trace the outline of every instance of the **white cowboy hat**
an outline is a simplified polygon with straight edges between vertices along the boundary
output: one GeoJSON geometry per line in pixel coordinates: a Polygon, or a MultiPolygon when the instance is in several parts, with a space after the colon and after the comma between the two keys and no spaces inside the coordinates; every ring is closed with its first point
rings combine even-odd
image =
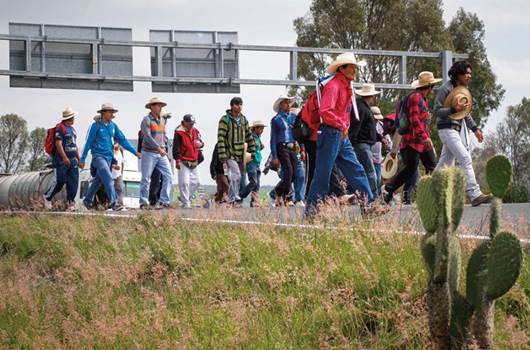
{"type": "Polygon", "coordinates": [[[78,112],[74,111],[69,107],[67,107],[62,113],[62,121],[70,119],[78,115],[78,112]]]}
{"type": "Polygon", "coordinates": [[[391,157],[391,153],[388,153],[385,157],[384,161],[383,162],[381,172],[382,178],[386,180],[390,179],[395,176],[398,170],[398,164],[399,162],[397,157],[397,155],[395,159],[391,157]]]}
{"type": "Polygon", "coordinates": [[[290,102],[290,106],[292,105],[294,101],[294,97],[291,97],[285,94],[283,94],[277,98],[273,105],[273,110],[276,112],[278,112],[280,103],[285,100],[289,100],[290,102]]]}
{"type": "Polygon", "coordinates": [[[336,58],[326,69],[328,73],[332,74],[336,73],[337,69],[341,66],[347,64],[351,64],[355,65],[359,67],[363,67],[366,65],[366,61],[362,60],[358,62],[353,52],[346,52],[337,56],[336,58]]]}
{"type": "Polygon", "coordinates": [[[145,106],[145,108],[150,109],[151,105],[156,104],[161,104],[163,108],[164,107],[168,104],[164,102],[157,97],[154,97],[149,100],[149,101],[145,106]]]}
{"type": "Polygon", "coordinates": [[[110,112],[115,113],[119,111],[113,107],[113,104],[109,103],[104,103],[103,105],[102,103],[101,109],[97,111],[97,113],[101,113],[105,111],[112,111],[110,112]]]}
{"type": "Polygon", "coordinates": [[[470,114],[472,107],[473,99],[471,94],[469,90],[465,87],[461,86],[457,86],[452,90],[446,98],[444,102],[444,107],[448,108],[455,107],[458,101],[465,100],[469,102],[469,106],[464,110],[450,115],[449,118],[456,120],[460,120],[464,118],[470,114]]]}
{"type": "Polygon", "coordinates": [[[251,130],[252,128],[261,127],[266,127],[265,123],[263,121],[257,120],[253,122],[252,123],[250,126],[251,130]]]}
{"type": "Polygon", "coordinates": [[[371,109],[374,115],[374,118],[377,120],[383,120],[384,118],[378,106],[372,106],[371,109]]]}
{"type": "Polygon", "coordinates": [[[362,85],[361,89],[355,89],[355,94],[361,96],[373,96],[377,95],[381,93],[381,91],[379,91],[375,90],[375,86],[374,84],[366,83],[362,85]]]}
{"type": "Polygon", "coordinates": [[[425,72],[421,72],[418,76],[418,79],[413,81],[411,85],[412,88],[417,89],[426,86],[433,85],[438,83],[443,80],[440,78],[434,78],[434,74],[433,73],[428,71],[423,71],[425,72]]]}

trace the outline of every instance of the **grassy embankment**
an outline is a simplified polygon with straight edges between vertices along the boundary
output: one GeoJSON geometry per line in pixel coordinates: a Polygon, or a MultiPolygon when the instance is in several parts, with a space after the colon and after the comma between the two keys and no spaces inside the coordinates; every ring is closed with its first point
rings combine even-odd
{"type": "MultiPolygon", "coordinates": [[[[112,348],[116,349],[211,348],[293,349],[320,348],[420,349],[427,348],[429,339],[424,300],[426,275],[419,249],[419,237],[390,234],[367,233],[361,224],[336,223],[336,232],[317,230],[185,223],[173,216],[150,216],[132,219],[24,217],[0,218],[0,348],[112,348]]],[[[528,348],[530,344],[530,260],[527,248],[523,271],[516,286],[496,304],[495,346],[500,349],[528,348]]],[[[462,240],[466,261],[475,242],[462,240]]]]}

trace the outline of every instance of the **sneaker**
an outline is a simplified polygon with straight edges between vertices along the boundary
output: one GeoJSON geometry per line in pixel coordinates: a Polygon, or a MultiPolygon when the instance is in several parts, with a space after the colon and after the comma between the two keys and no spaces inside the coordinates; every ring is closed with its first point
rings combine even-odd
{"type": "Polygon", "coordinates": [[[47,199],[46,195],[44,193],[43,195],[44,207],[48,210],[52,210],[53,204],[52,206],[52,201],[47,199]]]}
{"type": "Polygon", "coordinates": [[[116,203],[110,207],[114,211],[120,211],[124,209],[123,205],[118,203],[116,203]]]}
{"type": "Polygon", "coordinates": [[[298,201],[295,203],[295,207],[298,207],[305,208],[305,204],[304,201],[298,201]]]}
{"type": "Polygon", "coordinates": [[[155,210],[159,210],[172,208],[171,207],[169,203],[160,203],[160,202],[155,205],[155,210]]]}
{"type": "Polygon", "coordinates": [[[92,205],[84,201],[83,202],[83,207],[87,210],[92,210],[92,205]]]}
{"type": "Polygon", "coordinates": [[[471,203],[472,207],[476,207],[482,205],[480,204],[490,203],[493,197],[490,195],[480,194],[480,195],[471,201],[471,203]]]}

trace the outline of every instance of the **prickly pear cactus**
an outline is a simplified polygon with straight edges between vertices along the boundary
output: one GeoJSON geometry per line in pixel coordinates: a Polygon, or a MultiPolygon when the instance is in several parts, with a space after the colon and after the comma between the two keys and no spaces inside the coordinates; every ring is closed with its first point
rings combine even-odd
{"type": "Polygon", "coordinates": [[[419,210],[421,221],[424,227],[428,234],[433,234],[437,230],[438,226],[438,213],[439,211],[438,204],[435,198],[433,188],[432,190],[433,182],[432,177],[428,176],[423,176],[420,180],[417,185],[416,190],[416,202],[419,210]]]}
{"type": "Polygon", "coordinates": [[[514,285],[520,273],[522,264],[523,254],[520,242],[516,235],[510,232],[502,232],[495,236],[492,242],[488,259],[488,266],[486,284],[486,295],[489,300],[493,300],[498,298],[508,292],[510,288],[514,285]]]}
{"type": "Polygon", "coordinates": [[[494,196],[499,198],[503,198],[508,188],[512,178],[512,166],[508,158],[504,156],[500,155],[496,155],[488,160],[486,167],[486,179],[491,191],[494,196]]]}

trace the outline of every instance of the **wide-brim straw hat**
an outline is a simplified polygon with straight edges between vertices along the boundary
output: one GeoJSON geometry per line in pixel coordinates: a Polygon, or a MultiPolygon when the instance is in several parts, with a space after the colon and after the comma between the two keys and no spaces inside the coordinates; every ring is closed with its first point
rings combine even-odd
{"type": "Polygon", "coordinates": [[[387,180],[392,178],[397,174],[399,161],[397,155],[395,159],[393,158],[392,157],[390,153],[388,153],[385,158],[382,165],[381,174],[383,179],[387,180]]]}
{"type": "Polygon", "coordinates": [[[285,100],[289,100],[290,102],[290,107],[294,102],[294,97],[289,96],[285,94],[283,94],[277,98],[273,105],[273,110],[276,112],[278,112],[280,103],[285,100]]]}
{"type": "Polygon", "coordinates": [[[444,102],[444,107],[449,108],[453,108],[456,106],[457,102],[463,99],[469,101],[469,106],[464,110],[450,115],[449,118],[456,120],[460,120],[464,118],[471,113],[472,106],[473,100],[470,91],[465,87],[461,86],[457,86],[452,90],[446,98],[444,102]]]}
{"type": "Polygon", "coordinates": [[[347,52],[339,55],[336,58],[327,68],[327,72],[331,74],[335,74],[338,68],[343,65],[347,64],[351,64],[355,65],[359,67],[363,67],[366,65],[366,61],[362,60],[358,61],[355,56],[355,54],[351,52],[347,52]]]}
{"type": "Polygon", "coordinates": [[[149,101],[145,106],[146,109],[150,109],[151,105],[155,104],[159,104],[163,107],[167,106],[167,103],[163,102],[160,98],[156,97],[154,97],[149,100],[149,101]]]}
{"type": "Polygon", "coordinates": [[[421,72],[418,76],[418,79],[414,80],[411,85],[412,88],[416,89],[427,86],[434,85],[442,81],[442,79],[440,78],[435,78],[433,73],[429,71],[423,71],[425,72],[421,72]]]}
{"type": "Polygon", "coordinates": [[[62,121],[70,119],[78,115],[78,112],[74,111],[72,108],[68,107],[62,112],[62,121]]]}
{"type": "Polygon", "coordinates": [[[375,86],[376,85],[367,83],[362,85],[361,89],[355,89],[355,94],[361,96],[365,96],[365,97],[369,96],[373,96],[377,95],[381,93],[381,91],[377,91],[375,88],[375,86]]]}
{"type": "Polygon", "coordinates": [[[383,120],[384,118],[378,106],[373,106],[372,105],[371,110],[374,115],[374,118],[378,120],[383,120]]]}
{"type": "Polygon", "coordinates": [[[250,126],[251,130],[252,128],[261,127],[266,127],[266,125],[263,121],[259,120],[257,120],[253,122],[252,123],[250,126]]]}
{"type": "Polygon", "coordinates": [[[104,103],[103,105],[102,103],[101,109],[97,111],[97,113],[101,113],[107,111],[112,111],[110,112],[115,113],[119,111],[113,107],[113,104],[109,103],[104,103]]]}
{"type": "Polygon", "coordinates": [[[244,163],[245,165],[249,163],[252,159],[252,154],[246,151],[248,146],[246,142],[244,145],[244,163]]]}

